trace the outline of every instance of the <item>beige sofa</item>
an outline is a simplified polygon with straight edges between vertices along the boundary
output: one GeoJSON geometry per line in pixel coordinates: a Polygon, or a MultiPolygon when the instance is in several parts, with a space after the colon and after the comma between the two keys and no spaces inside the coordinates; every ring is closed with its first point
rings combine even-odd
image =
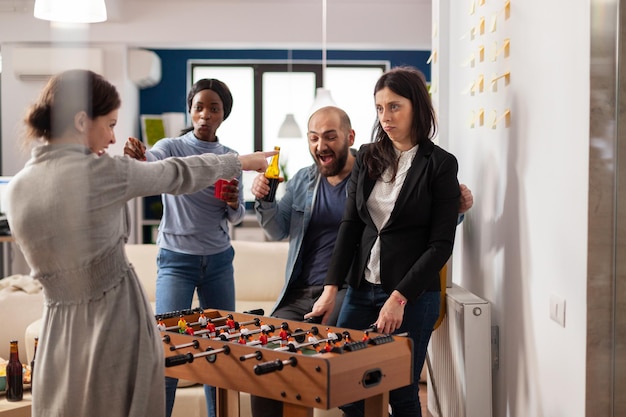
{"type": "MultiPolygon", "coordinates": [[[[241,312],[253,309],[263,308],[266,314],[270,313],[283,286],[288,246],[288,242],[260,242],[232,240],[235,253],[234,263],[236,294],[236,311],[241,312]]],[[[10,294],[13,299],[9,305],[15,306],[15,310],[6,310],[0,290],[0,319],[7,322],[13,330],[6,337],[6,344],[2,336],[7,333],[7,328],[1,320],[0,348],[6,347],[8,357],[8,339],[15,337],[22,341],[21,345],[26,347],[20,352],[24,361],[31,361],[34,337],[39,333],[40,321],[36,319],[41,317],[43,296],[37,291],[33,294],[10,294]],[[3,314],[3,311],[25,311],[19,318],[8,320],[9,314],[3,314]]],[[[126,248],[127,255],[143,285],[150,300],[154,306],[155,299],[157,267],[156,262],[158,247],[152,244],[129,244],[126,248]]],[[[173,417],[207,417],[203,386],[182,380],[181,386],[177,391],[173,417]]],[[[249,395],[242,392],[240,402],[240,416],[251,417],[249,395]]],[[[339,409],[325,410],[315,409],[314,417],[330,417],[341,416],[339,409]]],[[[192,308],[199,305],[195,299],[192,308]]],[[[31,278],[25,276],[26,283],[31,278]]],[[[0,358],[4,354],[0,349],[0,358]]]]}

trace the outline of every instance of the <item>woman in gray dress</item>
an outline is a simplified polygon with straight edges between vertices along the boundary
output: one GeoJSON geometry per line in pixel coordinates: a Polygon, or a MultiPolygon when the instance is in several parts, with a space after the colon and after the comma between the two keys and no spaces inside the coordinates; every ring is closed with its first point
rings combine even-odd
{"type": "Polygon", "coordinates": [[[111,157],[104,152],[115,140],[114,130],[121,102],[115,87],[98,74],[84,70],[70,70],[53,77],[43,90],[39,99],[29,110],[25,120],[28,140],[41,139],[42,143],[34,148],[27,164],[10,182],[7,192],[7,215],[12,232],[31,269],[31,275],[42,283],[45,296],[44,321],[39,341],[37,378],[33,381],[33,416],[164,416],[164,355],[151,307],[124,250],[129,230],[129,214],[125,203],[136,197],[167,193],[177,194],[194,192],[214,183],[219,178],[237,177],[242,169],[262,172],[273,152],[259,152],[249,155],[216,155],[210,154],[145,163],[126,157],[111,157]]]}

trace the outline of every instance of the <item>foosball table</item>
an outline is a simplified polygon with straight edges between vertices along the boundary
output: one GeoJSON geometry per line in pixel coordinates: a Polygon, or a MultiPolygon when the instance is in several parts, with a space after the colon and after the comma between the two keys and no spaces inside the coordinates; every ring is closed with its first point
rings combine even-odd
{"type": "Polygon", "coordinates": [[[406,337],[380,334],[367,330],[351,330],[310,323],[285,320],[258,315],[253,312],[241,313],[226,311],[194,309],[169,313],[157,316],[157,325],[161,331],[165,354],[165,376],[184,379],[217,387],[217,417],[239,417],[239,392],[245,392],[283,402],[283,417],[312,417],[314,408],[328,409],[359,400],[365,400],[366,417],[387,416],[389,391],[412,383],[412,340],[406,337]]]}

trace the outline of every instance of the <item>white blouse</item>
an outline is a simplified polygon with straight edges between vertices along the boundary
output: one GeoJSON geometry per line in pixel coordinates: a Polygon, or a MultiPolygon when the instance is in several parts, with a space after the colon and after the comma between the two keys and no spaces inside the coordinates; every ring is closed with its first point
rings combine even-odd
{"type": "MultiPolygon", "coordinates": [[[[374,223],[379,233],[389,219],[394,207],[399,194],[417,151],[418,144],[407,151],[400,151],[395,149],[398,160],[398,170],[396,174],[395,180],[391,181],[392,173],[389,167],[383,173],[381,177],[376,183],[367,201],[367,208],[374,223]]],[[[365,279],[372,284],[381,284],[380,269],[380,238],[378,237],[373,245],[365,272],[365,279]]]]}

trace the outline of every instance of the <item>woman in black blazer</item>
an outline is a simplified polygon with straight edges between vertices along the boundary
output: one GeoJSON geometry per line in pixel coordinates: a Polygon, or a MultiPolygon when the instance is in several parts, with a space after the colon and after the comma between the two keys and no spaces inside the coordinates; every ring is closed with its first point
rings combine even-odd
{"type": "MultiPolygon", "coordinates": [[[[439,313],[440,299],[439,272],[452,254],[460,195],[457,177],[458,165],[455,157],[432,142],[436,129],[436,119],[423,74],[412,67],[397,67],[383,74],[376,84],[374,92],[378,121],[373,130],[373,143],[362,146],[358,153],[348,188],[348,200],[322,295],[308,316],[324,316],[323,323],[334,305],[334,295],[346,278],[349,284],[337,325],[355,329],[367,329],[373,324],[382,333],[407,332],[413,340],[413,358],[414,384],[390,392],[389,400],[395,417],[421,416],[418,388],[419,376],[425,359],[428,342],[439,313]]],[[[363,416],[362,401],[341,407],[347,416],[363,416]]]]}

